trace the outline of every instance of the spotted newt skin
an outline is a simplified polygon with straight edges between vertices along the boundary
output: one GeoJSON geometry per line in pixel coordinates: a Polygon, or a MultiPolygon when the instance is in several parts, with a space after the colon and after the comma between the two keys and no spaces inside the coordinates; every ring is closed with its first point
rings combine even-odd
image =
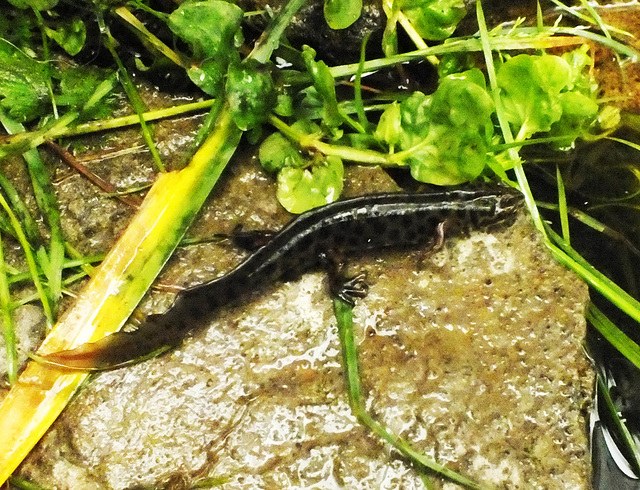
{"type": "Polygon", "coordinates": [[[174,303],[166,313],[150,315],[134,332],[118,332],[93,343],[85,344],[75,349],[55,353],[44,357],[44,361],[74,369],[100,370],[112,368],[138,361],[176,345],[186,333],[221,306],[237,301],[249,293],[277,280],[295,278],[321,264],[327,255],[336,252],[342,255],[379,248],[415,246],[442,241],[444,229],[447,234],[485,228],[512,219],[523,201],[516,191],[500,187],[485,187],[420,193],[395,193],[371,195],[342,200],[302,214],[276,233],[271,240],[256,250],[227,274],[179,293],[174,303]]]}

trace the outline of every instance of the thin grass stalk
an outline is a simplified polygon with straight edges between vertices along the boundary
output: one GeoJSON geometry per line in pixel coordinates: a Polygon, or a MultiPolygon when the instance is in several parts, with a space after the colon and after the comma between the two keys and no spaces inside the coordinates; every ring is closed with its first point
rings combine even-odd
{"type": "Polygon", "coordinates": [[[568,245],[570,245],[570,236],[567,203],[564,182],[559,166],[556,165],[556,178],[558,193],[558,209],[560,218],[563,241],[568,245]]]}
{"type": "Polygon", "coordinates": [[[142,115],[147,109],[130,77],[115,48],[115,39],[113,38],[100,10],[96,10],[98,23],[101,32],[106,46],[115,62],[118,67],[119,79],[135,112],[138,116],[143,138],[151,154],[158,171],[165,171],[165,167],[156,146],[150,129],[142,115]]]}
{"type": "Polygon", "coordinates": [[[353,412],[359,422],[369,429],[378,437],[387,442],[399,452],[406,457],[419,469],[426,469],[467,488],[474,490],[487,490],[488,488],[452,470],[417,451],[404,439],[388,431],[386,427],[372,417],[367,410],[360,380],[357,348],[353,328],[353,307],[336,297],[333,301],[334,312],[337,322],[339,336],[341,345],[348,399],[353,412]]]}
{"type": "MultiPolygon", "coordinates": [[[[139,115],[128,115],[109,119],[97,120],[72,126],[67,126],[47,129],[44,134],[43,139],[47,141],[65,137],[77,136],[109,130],[122,128],[139,124],[139,115]]],[[[215,103],[214,99],[207,100],[178,105],[166,108],[144,112],[142,116],[146,122],[150,122],[198,111],[210,110],[215,103]]],[[[6,146],[20,142],[31,141],[38,132],[24,132],[3,140],[6,148],[6,146]]]]}
{"type": "Polygon", "coordinates": [[[4,256],[4,246],[2,242],[2,235],[0,232],[0,316],[2,319],[2,323],[6,352],[6,363],[8,379],[11,385],[15,384],[18,376],[18,361],[16,343],[16,338],[12,312],[13,308],[10,291],[9,283],[4,256]]]}
{"type": "Polygon", "coordinates": [[[9,205],[4,196],[0,192],[0,205],[9,217],[11,223],[17,238],[23,250],[30,274],[37,291],[42,304],[45,316],[49,325],[52,325],[54,320],[53,309],[40,278],[38,269],[31,245],[28,240],[23,230],[20,222],[9,205]]]}
{"type": "Polygon", "coordinates": [[[630,338],[618,327],[600,310],[595,305],[591,304],[587,310],[587,319],[596,329],[614,348],[639,369],[640,369],[640,346],[630,338]]]}
{"type": "Polygon", "coordinates": [[[366,60],[366,47],[371,33],[367,33],[364,38],[361,47],[360,54],[359,69],[356,74],[354,80],[354,101],[355,111],[357,115],[360,126],[366,130],[369,128],[370,124],[365,114],[362,96],[362,79],[364,64],[366,60]]]}
{"type": "Polygon", "coordinates": [[[640,302],[631,296],[614,282],[594,267],[575,250],[563,242],[562,238],[549,227],[547,225],[547,234],[554,240],[555,244],[548,240],[547,245],[553,255],[559,262],[575,272],[613,304],[637,322],[640,322],[640,302]]]}
{"type": "Polygon", "coordinates": [[[606,410],[607,415],[615,428],[618,441],[621,443],[625,453],[625,457],[636,475],[640,475],[640,453],[636,444],[625,422],[620,416],[618,411],[611,397],[610,391],[603,374],[597,374],[597,382],[598,394],[602,399],[606,410]]]}
{"type": "Polygon", "coordinates": [[[15,488],[21,490],[51,490],[41,486],[37,484],[23,478],[12,476],[9,480],[10,485],[15,488]]]}
{"type": "Polygon", "coordinates": [[[65,247],[61,224],[60,211],[53,187],[50,180],[48,172],[37,150],[33,149],[25,153],[23,157],[26,163],[31,177],[33,189],[36,201],[48,225],[50,233],[48,255],[45,260],[40,260],[40,265],[47,278],[48,284],[47,290],[55,316],[61,296],[62,269],[65,256],[65,247]]]}
{"type": "Polygon", "coordinates": [[[180,56],[146,28],[142,22],[125,6],[120,6],[113,11],[117,15],[131,27],[138,36],[140,40],[147,45],[152,47],[154,51],[160,53],[176,65],[185,69],[189,68],[183,61],[180,56]]]}

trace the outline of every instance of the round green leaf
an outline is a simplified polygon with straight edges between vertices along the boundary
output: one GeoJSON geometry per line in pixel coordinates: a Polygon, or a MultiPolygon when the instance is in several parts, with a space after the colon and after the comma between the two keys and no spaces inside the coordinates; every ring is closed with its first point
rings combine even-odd
{"type": "Polygon", "coordinates": [[[324,13],[327,24],[333,29],[343,29],[348,27],[351,25],[360,17],[363,5],[362,0],[325,0],[324,7],[324,13]]]}
{"type": "Polygon", "coordinates": [[[233,119],[238,128],[244,131],[257,127],[267,118],[277,103],[277,96],[274,83],[270,74],[266,67],[250,60],[243,63],[230,65],[228,72],[225,89],[233,119]]]}
{"type": "Polygon", "coordinates": [[[324,162],[306,169],[291,167],[285,167],[279,172],[278,177],[277,199],[289,212],[297,214],[322,205],[330,203],[338,199],[342,191],[343,185],[344,168],[340,158],[330,155],[324,162]]]}
{"type": "Polygon", "coordinates": [[[429,139],[434,143],[425,146],[415,153],[409,161],[412,177],[419,181],[439,185],[455,185],[475,180],[482,172],[487,164],[486,145],[482,137],[476,133],[458,134],[446,126],[432,129],[429,139]]]}
{"type": "Polygon", "coordinates": [[[79,53],[82,49],[86,40],[86,28],[84,22],[79,18],[74,18],[69,22],[65,22],[55,30],[49,28],[45,28],[46,34],[65,50],[69,55],[74,56],[79,53]]]}
{"type": "Polygon", "coordinates": [[[262,166],[266,171],[272,173],[282,169],[284,166],[298,167],[302,167],[305,163],[298,151],[293,147],[292,143],[288,140],[280,133],[274,133],[266,138],[259,147],[259,159],[262,166]]]}

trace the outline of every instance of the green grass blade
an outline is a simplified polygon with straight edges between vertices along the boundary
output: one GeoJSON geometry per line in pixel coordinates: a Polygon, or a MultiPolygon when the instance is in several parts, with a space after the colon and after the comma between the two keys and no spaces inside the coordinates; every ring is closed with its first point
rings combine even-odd
{"type": "MultiPolygon", "coordinates": [[[[579,209],[567,207],[567,213],[570,216],[596,231],[605,235],[621,243],[632,253],[638,257],[640,257],[640,249],[621,232],[614,229],[590,215],[579,209]]],[[[536,201],[539,208],[557,211],[559,210],[559,205],[540,201],[536,201]]]]}
{"type": "Polygon", "coordinates": [[[369,128],[370,124],[365,114],[362,96],[362,78],[364,66],[366,59],[366,47],[371,33],[367,33],[364,38],[362,44],[360,54],[359,68],[354,79],[354,103],[359,125],[367,131],[369,128]]]}
{"type": "Polygon", "coordinates": [[[60,211],[53,187],[50,180],[48,172],[37,150],[33,149],[23,155],[31,175],[33,188],[37,203],[49,227],[50,234],[47,264],[40,264],[47,278],[49,295],[55,312],[61,297],[62,270],[65,256],[65,247],[60,218],[60,211]]]}
{"type": "MultiPolygon", "coordinates": [[[[72,126],[59,126],[54,130],[48,128],[43,137],[45,141],[71,136],[75,136],[131,126],[135,125],[139,123],[139,119],[138,115],[130,115],[101,120],[96,120],[72,126]]],[[[207,100],[178,105],[161,109],[146,112],[142,114],[144,121],[149,122],[172,117],[192,112],[211,109],[215,102],[212,98],[207,100]]],[[[15,143],[23,141],[30,141],[37,135],[41,135],[40,131],[20,133],[11,138],[7,138],[8,143],[15,143]]]]}
{"type": "Polygon", "coordinates": [[[640,475],[640,454],[637,446],[625,422],[620,416],[618,411],[611,397],[609,389],[602,375],[598,373],[597,377],[598,395],[602,398],[610,422],[613,422],[613,426],[618,440],[617,442],[622,444],[623,453],[635,473],[640,475]]]}
{"type": "Polygon", "coordinates": [[[32,280],[35,286],[42,304],[45,316],[49,325],[52,325],[54,320],[53,309],[48,296],[40,279],[39,273],[35,257],[30,243],[27,238],[20,222],[9,205],[4,196],[0,192],[0,205],[8,215],[16,236],[19,242],[22,247],[32,280]]]}
{"type": "Polygon", "coordinates": [[[272,53],[279,46],[281,38],[296,12],[309,0],[291,0],[286,2],[283,8],[263,32],[248,57],[253,59],[260,63],[267,63],[271,57],[272,53]]]}
{"type": "MultiPolygon", "coordinates": [[[[55,312],[56,307],[61,297],[61,284],[62,266],[65,254],[65,248],[60,218],[60,212],[48,171],[38,151],[33,148],[23,154],[32,182],[32,186],[36,202],[49,228],[50,234],[48,252],[41,251],[39,246],[36,256],[39,260],[40,269],[44,271],[48,281],[48,295],[55,312]]],[[[25,130],[23,125],[3,115],[2,122],[8,132],[14,134],[25,130]]],[[[17,197],[17,192],[11,190],[12,204],[21,209],[23,217],[30,216],[26,208],[17,197]]],[[[29,234],[32,244],[36,238],[40,238],[34,223],[27,218],[25,222],[29,227],[29,234]]],[[[8,188],[5,183],[4,187],[6,192],[8,188]]]]}
{"type": "MultiPolygon", "coordinates": [[[[39,231],[36,223],[22,198],[11,182],[0,171],[0,188],[6,197],[13,212],[21,223],[26,236],[34,249],[39,247],[43,244],[43,239],[39,231]]],[[[9,218],[9,225],[13,229],[13,224],[9,218]]],[[[15,231],[11,234],[17,238],[15,231]]]]}
{"type": "Polygon", "coordinates": [[[640,346],[630,338],[623,332],[605,315],[595,305],[591,304],[587,311],[587,319],[610,344],[640,370],[640,346]]]}
{"type": "Polygon", "coordinates": [[[556,244],[549,242],[547,244],[555,258],[561,263],[575,272],[612,303],[637,322],[640,322],[640,302],[631,296],[619,286],[610,279],[595,268],[575,250],[564,242],[560,236],[547,226],[547,234],[553,239],[556,244]]]}
{"type": "Polygon", "coordinates": [[[2,236],[0,233],[0,316],[2,320],[3,331],[6,348],[6,361],[8,378],[11,385],[15,384],[18,374],[18,363],[16,345],[16,339],[12,312],[13,306],[12,304],[8,278],[4,256],[4,247],[2,241],[2,236]]]}
{"type": "Polygon", "coordinates": [[[21,490],[51,490],[41,486],[28,480],[15,476],[9,477],[9,482],[11,486],[21,490]]]}
{"type": "Polygon", "coordinates": [[[568,245],[570,244],[570,237],[568,215],[565,186],[559,166],[556,166],[556,179],[558,191],[558,207],[560,218],[562,234],[564,242],[568,245]]]}
{"type": "Polygon", "coordinates": [[[115,48],[116,42],[112,36],[108,27],[105,22],[101,11],[96,10],[98,23],[106,46],[115,62],[118,67],[120,81],[134,110],[138,117],[142,132],[143,138],[152,156],[158,171],[165,171],[165,168],[152,136],[150,129],[142,115],[147,110],[144,103],[130,77],[115,48]]]}
{"type": "Polygon", "coordinates": [[[353,328],[353,313],[352,306],[335,297],[333,301],[334,311],[337,322],[342,351],[349,403],[358,421],[370,430],[378,437],[387,442],[419,468],[425,468],[467,488],[477,490],[482,490],[488,488],[452,470],[417,451],[406,441],[400,437],[390,432],[367,412],[362,392],[359,372],[357,348],[353,328]]]}

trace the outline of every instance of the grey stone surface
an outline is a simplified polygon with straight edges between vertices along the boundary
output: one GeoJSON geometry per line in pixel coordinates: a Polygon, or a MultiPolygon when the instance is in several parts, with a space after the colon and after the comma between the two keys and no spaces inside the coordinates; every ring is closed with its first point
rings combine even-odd
{"type": "MultiPolygon", "coordinates": [[[[371,291],[356,307],[356,326],[367,406],[375,416],[427,454],[476,479],[503,488],[589,488],[590,471],[585,416],[590,405],[592,374],[581,348],[587,289],[576,277],[554,262],[540,243],[524,215],[510,228],[448,239],[441,250],[387,251],[352,260],[350,268],[367,272],[371,291]]],[[[135,366],[95,376],[73,401],[21,467],[20,474],[49,488],[70,489],[188,488],[207,477],[229,489],[270,488],[422,488],[418,473],[356,423],[347,403],[336,328],[324,273],[312,272],[293,282],[275,284],[244,303],[220,310],[171,353],[135,366]]],[[[194,228],[193,234],[227,231],[239,223],[252,228],[275,228],[288,219],[273,201],[272,184],[249,160],[235,165],[194,228]]],[[[199,245],[180,250],[161,280],[162,284],[194,284],[224,272],[241,258],[241,253],[225,242],[199,245]]],[[[160,311],[171,302],[171,293],[156,290],[142,308],[146,311],[160,311]]],[[[374,171],[357,168],[372,181],[371,190],[392,189],[394,183],[374,171]]],[[[452,484],[436,482],[436,488],[452,488],[452,484]]]]}

